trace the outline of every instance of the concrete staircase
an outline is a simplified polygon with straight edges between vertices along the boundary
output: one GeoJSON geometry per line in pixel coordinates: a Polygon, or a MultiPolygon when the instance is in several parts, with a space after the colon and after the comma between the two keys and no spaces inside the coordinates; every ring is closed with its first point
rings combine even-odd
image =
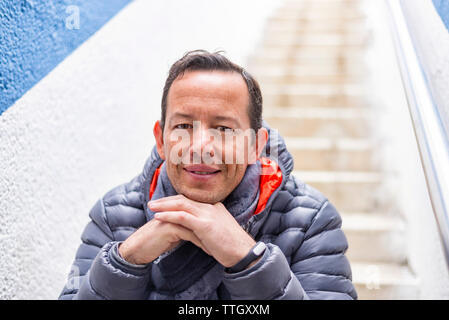
{"type": "Polygon", "coordinates": [[[268,21],[263,39],[256,53],[249,61],[249,69],[260,82],[264,100],[264,119],[286,139],[287,146],[295,159],[295,176],[322,191],[338,209],[343,219],[343,228],[349,243],[347,254],[352,266],[353,278],[360,299],[413,299],[418,297],[418,283],[407,263],[407,248],[405,238],[406,224],[383,188],[390,177],[382,171],[382,160],[376,152],[377,146],[375,132],[370,126],[373,115],[369,97],[364,90],[364,77],[366,70],[363,59],[369,38],[364,25],[364,16],[359,8],[360,0],[299,0],[286,2],[268,21]]]}

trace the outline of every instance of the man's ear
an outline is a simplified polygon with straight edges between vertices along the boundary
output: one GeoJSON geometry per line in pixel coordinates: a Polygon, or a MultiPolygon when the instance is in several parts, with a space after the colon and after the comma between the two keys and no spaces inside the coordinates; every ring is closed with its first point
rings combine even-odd
{"type": "Polygon", "coordinates": [[[153,129],[153,133],[155,138],[157,150],[161,159],[165,160],[164,146],[163,131],[160,124],[160,120],[157,120],[155,124],[153,129]]]}
{"type": "Polygon", "coordinates": [[[257,158],[259,158],[267,143],[268,139],[268,130],[267,132],[266,128],[263,127],[258,130],[257,135],[256,147],[257,153],[257,158]]]}
{"type": "Polygon", "coordinates": [[[256,160],[259,159],[267,143],[268,139],[268,133],[266,129],[262,127],[258,131],[256,135],[256,139],[255,148],[252,148],[253,152],[255,152],[255,155],[254,153],[250,156],[249,160],[249,164],[255,163],[256,160]]]}

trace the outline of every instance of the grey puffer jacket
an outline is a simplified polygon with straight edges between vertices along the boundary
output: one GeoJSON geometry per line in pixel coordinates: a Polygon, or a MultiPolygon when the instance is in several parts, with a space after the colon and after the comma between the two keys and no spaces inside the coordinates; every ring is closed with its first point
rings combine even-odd
{"type": "MultiPolygon", "coordinates": [[[[67,282],[58,299],[293,299],[356,299],[357,295],[353,285],[350,265],[345,255],[348,245],[344,234],[341,229],[341,219],[336,209],[321,193],[290,174],[293,168],[293,160],[282,139],[264,123],[270,134],[268,146],[277,146],[278,154],[276,160],[282,174],[282,182],[271,194],[265,204],[265,208],[242,225],[255,240],[265,242],[267,246],[262,258],[249,269],[236,273],[227,273],[221,265],[189,242],[162,256],[148,265],[133,265],[121,258],[117,249],[118,244],[151,219],[151,213],[145,204],[149,201],[150,185],[155,172],[163,162],[154,148],[141,173],[129,182],[113,189],[107,193],[94,205],[89,214],[91,219],[81,237],[82,242],[78,250],[67,282]]],[[[268,153],[271,148],[265,150],[266,157],[272,157],[268,153]]]]}

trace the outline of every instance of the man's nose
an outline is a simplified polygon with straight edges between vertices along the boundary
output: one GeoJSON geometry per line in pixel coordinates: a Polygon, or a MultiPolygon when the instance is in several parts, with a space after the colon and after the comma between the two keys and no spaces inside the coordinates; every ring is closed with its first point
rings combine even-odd
{"type": "Polygon", "coordinates": [[[201,155],[206,152],[213,154],[213,149],[214,147],[212,142],[215,140],[212,136],[212,133],[208,126],[203,124],[199,121],[195,121],[193,128],[193,136],[192,149],[194,153],[201,155]]]}

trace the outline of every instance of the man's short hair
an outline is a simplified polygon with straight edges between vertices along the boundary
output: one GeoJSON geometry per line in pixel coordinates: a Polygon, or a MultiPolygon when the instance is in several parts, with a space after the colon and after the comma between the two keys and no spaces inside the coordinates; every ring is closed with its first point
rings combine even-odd
{"type": "Polygon", "coordinates": [[[203,50],[196,50],[188,52],[171,66],[163,91],[161,106],[161,126],[163,131],[165,123],[167,106],[167,99],[169,90],[174,80],[183,75],[187,71],[196,71],[200,70],[209,71],[224,71],[235,72],[241,75],[247,85],[249,96],[248,116],[249,116],[251,128],[257,132],[262,126],[262,97],[260,88],[258,82],[245,70],[243,68],[232,62],[219,52],[210,53],[210,52],[203,50]]]}

